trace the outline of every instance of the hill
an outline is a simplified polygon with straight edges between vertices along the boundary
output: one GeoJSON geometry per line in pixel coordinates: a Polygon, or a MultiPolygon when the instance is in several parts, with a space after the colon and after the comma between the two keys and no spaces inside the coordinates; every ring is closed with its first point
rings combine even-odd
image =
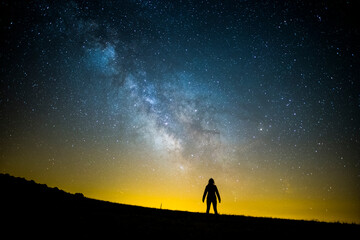
{"type": "Polygon", "coordinates": [[[355,224],[327,223],[322,222],[278,219],[226,215],[207,215],[203,213],[197,213],[155,209],[114,203],[86,198],[81,193],[71,194],[55,188],[50,188],[43,184],[38,184],[33,181],[28,181],[22,178],[13,177],[7,174],[0,174],[1,202],[1,214],[4,221],[1,225],[4,230],[3,234],[7,233],[14,237],[18,236],[69,237],[105,236],[126,237],[188,237],[192,238],[199,237],[227,237],[255,235],[262,236],[271,234],[278,237],[321,236],[333,236],[340,233],[342,237],[360,233],[360,226],[355,224]]]}

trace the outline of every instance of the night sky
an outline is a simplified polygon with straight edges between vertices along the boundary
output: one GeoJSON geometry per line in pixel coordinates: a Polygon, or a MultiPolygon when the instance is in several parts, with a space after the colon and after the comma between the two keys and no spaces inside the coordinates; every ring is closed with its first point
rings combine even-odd
{"type": "Polygon", "coordinates": [[[359,8],[354,1],[210,1],[175,1],[125,0],[116,1],[1,1],[0,106],[0,172],[27,178],[72,192],[82,192],[85,196],[115,202],[160,208],[205,212],[206,206],[200,201],[209,177],[213,177],[223,200],[218,206],[219,214],[233,214],[360,223],[360,27],[356,22],[359,8]]]}

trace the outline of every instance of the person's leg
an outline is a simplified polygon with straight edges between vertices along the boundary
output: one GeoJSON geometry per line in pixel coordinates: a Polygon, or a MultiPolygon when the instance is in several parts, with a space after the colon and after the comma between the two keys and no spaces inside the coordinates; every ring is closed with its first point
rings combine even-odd
{"type": "Polygon", "coordinates": [[[207,208],[206,213],[208,214],[210,209],[211,201],[207,200],[207,208]]]}
{"type": "Polygon", "coordinates": [[[216,214],[218,214],[217,209],[217,201],[215,200],[211,203],[213,203],[213,207],[215,215],[216,214]]]}

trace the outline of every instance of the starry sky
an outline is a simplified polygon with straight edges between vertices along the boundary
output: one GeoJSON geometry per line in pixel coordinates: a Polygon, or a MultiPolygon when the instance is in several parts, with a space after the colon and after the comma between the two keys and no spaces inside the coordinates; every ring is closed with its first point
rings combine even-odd
{"type": "Polygon", "coordinates": [[[207,208],[200,200],[209,178],[213,177],[223,200],[218,207],[220,213],[360,223],[360,90],[359,71],[360,37],[355,1],[261,1],[163,0],[81,1],[1,1],[0,140],[0,172],[23,177],[71,192],[82,192],[85,196],[115,202],[152,207],[202,212],[207,208]]]}

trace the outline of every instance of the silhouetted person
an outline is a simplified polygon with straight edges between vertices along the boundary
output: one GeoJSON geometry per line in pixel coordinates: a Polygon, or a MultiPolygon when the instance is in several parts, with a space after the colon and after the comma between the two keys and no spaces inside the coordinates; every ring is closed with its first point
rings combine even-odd
{"type": "Polygon", "coordinates": [[[211,178],[210,177],[208,184],[205,189],[202,200],[204,203],[204,201],[207,194],[207,208],[206,213],[209,213],[211,202],[213,205],[213,207],[215,214],[219,214],[217,212],[217,202],[216,195],[220,204],[221,200],[219,192],[215,184],[214,185],[214,180],[211,178]]]}

